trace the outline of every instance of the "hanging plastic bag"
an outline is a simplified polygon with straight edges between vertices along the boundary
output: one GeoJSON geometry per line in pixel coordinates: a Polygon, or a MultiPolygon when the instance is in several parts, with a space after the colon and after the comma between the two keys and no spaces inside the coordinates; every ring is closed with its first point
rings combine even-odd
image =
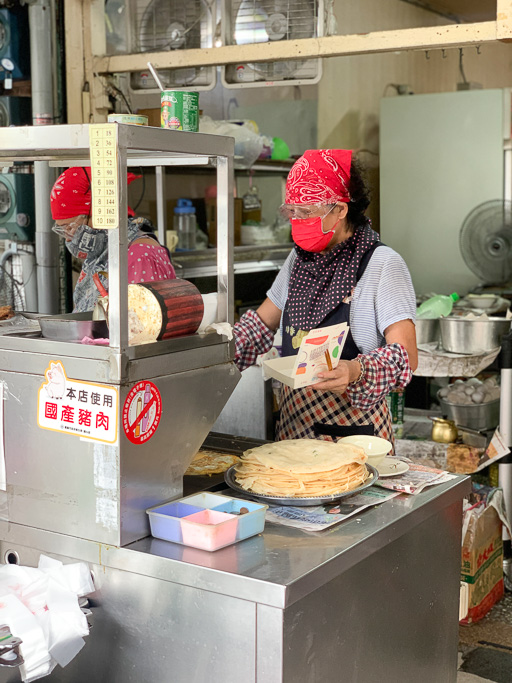
{"type": "Polygon", "coordinates": [[[7,624],[12,635],[22,640],[19,650],[24,662],[20,667],[21,680],[28,683],[48,675],[57,665],[66,666],[85,645],[84,637],[89,633],[87,620],[78,603],[78,598],[93,592],[94,587],[88,567],[83,563],[64,565],[60,561],[41,555],[38,568],[7,564],[0,567],[0,624],[7,624]]]}
{"type": "Polygon", "coordinates": [[[229,136],[235,138],[235,157],[234,164],[236,168],[250,168],[259,157],[263,149],[263,138],[245,124],[239,125],[231,123],[227,121],[214,121],[209,117],[205,116],[200,119],[199,132],[204,133],[229,136]]]}

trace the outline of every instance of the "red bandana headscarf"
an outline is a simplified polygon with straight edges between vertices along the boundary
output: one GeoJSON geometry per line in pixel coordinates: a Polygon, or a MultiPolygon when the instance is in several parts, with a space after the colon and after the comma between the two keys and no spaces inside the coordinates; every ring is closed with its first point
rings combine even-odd
{"type": "MultiPolygon", "coordinates": [[[[62,173],[53,186],[50,197],[51,211],[54,220],[59,220],[72,218],[79,215],[85,215],[89,216],[91,213],[91,167],[71,167],[62,173]]],[[[132,173],[127,173],[127,180],[128,184],[141,177],[132,173]]],[[[134,211],[128,206],[128,216],[135,216],[134,211]]]]}
{"type": "Polygon", "coordinates": [[[352,150],[329,150],[308,150],[295,163],[289,173],[286,184],[286,192],[285,203],[290,204],[317,204],[321,203],[330,204],[338,202],[350,202],[350,194],[348,189],[352,156],[352,150]]]}

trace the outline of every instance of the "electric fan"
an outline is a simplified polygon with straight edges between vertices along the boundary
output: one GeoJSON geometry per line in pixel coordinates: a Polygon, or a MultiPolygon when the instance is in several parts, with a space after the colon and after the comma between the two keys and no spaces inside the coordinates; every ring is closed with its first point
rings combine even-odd
{"type": "MultiPolygon", "coordinates": [[[[223,42],[229,45],[243,45],[317,37],[323,35],[324,17],[323,0],[223,0],[222,8],[223,26],[223,42]]],[[[222,82],[226,88],[258,87],[263,85],[304,84],[313,84],[319,82],[321,75],[321,59],[305,59],[255,63],[239,63],[222,67],[222,82]]]]}
{"type": "MultiPolygon", "coordinates": [[[[205,0],[136,0],[130,0],[130,11],[129,24],[132,28],[131,41],[131,52],[146,52],[213,47],[213,20],[210,4],[205,0]]],[[[159,75],[163,84],[166,89],[189,88],[196,90],[207,90],[215,87],[216,77],[216,67],[191,67],[176,69],[159,69],[159,75]]],[[[149,71],[130,74],[130,84],[133,91],[160,91],[149,71]]]]}
{"type": "Polygon", "coordinates": [[[498,199],[487,201],[475,207],[466,217],[461,227],[459,239],[461,254],[468,267],[481,279],[483,284],[494,285],[509,283],[512,279],[512,201],[498,199]]]}

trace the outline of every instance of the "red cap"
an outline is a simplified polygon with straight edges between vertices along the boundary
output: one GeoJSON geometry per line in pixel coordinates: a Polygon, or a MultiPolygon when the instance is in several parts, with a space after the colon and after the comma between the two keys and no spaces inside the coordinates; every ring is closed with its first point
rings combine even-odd
{"type": "MultiPolygon", "coordinates": [[[[78,215],[91,215],[91,167],[71,167],[62,173],[53,186],[50,197],[51,211],[54,220],[58,220],[72,218],[78,215]]],[[[142,177],[129,172],[127,176],[128,185],[135,180],[142,177]]],[[[134,216],[135,212],[128,206],[128,216],[134,216]]]]}

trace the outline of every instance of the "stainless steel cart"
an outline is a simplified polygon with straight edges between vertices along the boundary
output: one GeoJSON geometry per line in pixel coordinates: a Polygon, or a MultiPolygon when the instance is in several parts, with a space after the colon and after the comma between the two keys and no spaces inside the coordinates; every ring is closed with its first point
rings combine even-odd
{"type": "MultiPolygon", "coordinates": [[[[221,411],[240,376],[232,362],[232,348],[226,338],[215,335],[189,337],[135,347],[127,345],[127,234],[123,222],[109,234],[110,301],[110,347],[97,347],[0,334],[0,380],[3,392],[3,431],[6,483],[0,494],[0,560],[34,565],[42,552],[66,561],[87,561],[94,575],[93,628],[81,653],[64,669],[56,668],[48,680],[65,683],[240,683],[260,683],[345,681],[363,683],[423,680],[455,682],[456,673],[461,522],[461,500],[469,484],[462,476],[417,496],[392,500],[326,534],[308,535],[296,530],[268,525],[264,534],[211,554],[150,538],[145,509],[181,495],[183,473],[221,411]],[[72,386],[96,386],[94,394],[114,396],[117,427],[112,442],[40,426],[53,409],[41,403],[52,362],[61,365],[72,386]],[[160,422],[149,441],[133,443],[125,429],[124,410],[137,383],[149,383],[160,392],[162,412],[160,422]]],[[[115,126],[120,217],[126,215],[126,169],[128,165],[211,164],[217,168],[219,244],[217,258],[220,317],[231,323],[232,301],[232,140],[220,137],[120,125],[115,126]]],[[[90,165],[89,126],[0,129],[0,161],[23,159],[73,165],[90,165]]],[[[0,668],[0,682],[19,680],[19,673],[0,668]]]]}

